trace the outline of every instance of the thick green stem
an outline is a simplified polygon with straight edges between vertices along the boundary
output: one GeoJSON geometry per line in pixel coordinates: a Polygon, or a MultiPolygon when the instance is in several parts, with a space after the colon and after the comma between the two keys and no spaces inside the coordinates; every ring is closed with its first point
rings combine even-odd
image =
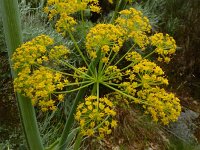
{"type": "Polygon", "coordinates": [[[79,133],[76,139],[74,146],[74,150],[79,150],[83,137],[83,136],[79,131],[79,133]]]}
{"type": "MultiPolygon", "coordinates": [[[[20,46],[21,43],[22,45],[22,35],[20,21],[18,4],[17,0],[0,0],[0,8],[2,13],[2,17],[4,30],[8,51],[9,61],[12,56],[12,55],[16,48],[20,46]]],[[[28,145],[31,150],[42,150],[44,149],[42,143],[41,137],[40,137],[36,119],[35,112],[30,100],[18,93],[15,95],[17,96],[17,100],[20,113],[21,123],[22,121],[24,131],[28,145]]],[[[13,78],[17,78],[17,71],[14,71],[11,67],[11,71],[13,78]]],[[[12,62],[10,60],[10,67],[11,65],[12,67],[12,62]]]]}
{"type": "Polygon", "coordinates": [[[80,90],[79,90],[73,104],[71,108],[71,110],[68,117],[63,131],[61,137],[59,144],[59,150],[65,150],[66,144],[67,144],[66,141],[67,138],[69,133],[74,120],[74,114],[79,101],[81,101],[81,100],[83,97],[85,93],[85,88],[84,88],[80,90]]]}

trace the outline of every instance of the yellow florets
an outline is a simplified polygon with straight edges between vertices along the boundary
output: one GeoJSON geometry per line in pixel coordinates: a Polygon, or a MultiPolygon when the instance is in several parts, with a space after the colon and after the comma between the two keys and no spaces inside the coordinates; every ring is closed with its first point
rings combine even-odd
{"type": "Polygon", "coordinates": [[[13,64],[14,69],[21,69],[25,67],[30,67],[28,66],[35,64],[33,63],[37,63],[41,64],[43,61],[47,61],[48,59],[49,58],[45,56],[45,54],[47,51],[46,47],[53,44],[53,39],[45,35],[41,35],[37,37],[28,42],[27,42],[20,46],[22,47],[17,48],[15,52],[12,57],[12,61],[14,62],[14,66],[13,64]]]}
{"type": "Polygon", "coordinates": [[[64,13],[68,15],[74,14],[74,13],[79,11],[81,10],[85,10],[87,7],[87,3],[89,3],[84,1],[82,2],[78,1],[80,0],[67,0],[63,1],[57,0],[48,0],[45,9],[44,7],[44,11],[50,15],[51,16],[50,18],[54,17],[55,15],[64,13]],[[57,13],[50,13],[53,12],[52,11],[57,13]]]}
{"type": "Polygon", "coordinates": [[[42,65],[50,63],[52,61],[62,58],[66,58],[69,52],[69,51],[66,47],[62,45],[58,46],[54,46],[49,52],[49,48],[53,43],[53,39],[45,35],[41,35],[21,45],[21,47],[17,48],[12,58],[14,70],[20,70],[16,79],[15,77],[14,84],[15,91],[19,92],[31,99],[33,104],[36,105],[38,104],[42,111],[51,110],[55,110],[56,108],[55,103],[56,105],[56,100],[63,101],[64,97],[59,94],[58,99],[50,99],[52,93],[53,93],[57,90],[62,90],[67,83],[68,80],[60,73],[43,66],[42,65]],[[63,84],[62,80],[66,81],[63,84]]]}
{"type": "Polygon", "coordinates": [[[49,51],[49,55],[48,55],[50,59],[53,59],[51,60],[55,59],[59,59],[63,58],[66,59],[69,53],[69,49],[62,45],[58,45],[60,46],[55,46],[49,51]]]}
{"type": "Polygon", "coordinates": [[[84,73],[86,73],[88,69],[85,67],[81,67],[77,68],[78,69],[74,72],[74,76],[75,82],[79,82],[81,80],[83,80],[81,79],[85,76],[84,73]]]}
{"type": "Polygon", "coordinates": [[[135,82],[129,81],[131,82],[122,82],[120,85],[121,90],[122,90],[126,93],[132,96],[135,96],[136,90],[137,86],[138,88],[138,84],[139,83],[135,82]]]}
{"type": "MultiPolygon", "coordinates": [[[[77,107],[75,118],[79,124],[82,136],[96,136],[102,139],[106,135],[111,134],[112,128],[117,127],[117,121],[113,119],[116,115],[115,106],[127,106],[132,102],[138,105],[142,105],[146,113],[151,115],[154,121],[160,121],[164,124],[177,120],[181,110],[179,99],[173,94],[169,93],[157,86],[162,85],[167,85],[168,81],[165,77],[162,69],[153,62],[146,59],[149,56],[154,53],[154,51],[144,57],[139,53],[144,54],[143,50],[151,46],[155,47],[155,53],[159,55],[158,60],[168,62],[170,61],[169,56],[175,52],[176,46],[174,39],[167,34],[157,33],[149,38],[148,35],[151,31],[151,27],[148,19],[139,11],[133,8],[123,10],[119,13],[119,17],[115,20],[115,24],[98,24],[88,30],[85,41],[85,47],[79,47],[81,43],[76,42],[71,31],[73,31],[77,22],[72,16],[77,12],[81,11],[82,19],[84,19],[84,10],[88,9],[91,11],[99,13],[101,8],[98,5],[98,0],[48,0],[47,5],[44,9],[50,20],[58,18],[54,28],[65,37],[67,32],[70,36],[76,48],[85,62],[86,67],[78,67],[78,63],[72,63],[66,59],[70,52],[69,49],[62,45],[58,46],[54,45],[53,39],[45,35],[38,36],[32,40],[21,45],[13,55],[12,61],[14,62],[13,67],[19,72],[17,77],[14,81],[15,90],[30,98],[33,104],[39,106],[42,111],[52,110],[56,110],[56,105],[64,100],[66,93],[82,90],[88,86],[87,92],[97,93],[98,96],[92,96],[86,97],[84,102],[80,103],[77,107]],[[105,87],[111,89],[102,93],[99,91],[105,87]],[[85,57],[87,53],[92,60],[88,63],[89,59],[85,57]],[[98,97],[106,92],[107,97],[98,97]],[[70,76],[70,81],[75,83],[70,83],[66,76],[70,76]],[[57,68],[60,71],[56,71],[51,68],[57,68]],[[68,71],[64,66],[70,67],[68,71]],[[74,89],[68,86],[78,87],[74,89]],[[94,84],[93,89],[89,86],[94,84]],[[114,92],[109,95],[109,91],[114,92]],[[67,72],[60,72],[64,70],[67,72]],[[63,90],[71,89],[67,91],[63,90]]],[[[83,98],[78,97],[76,103],[83,98]]],[[[109,0],[110,4],[114,1],[109,0]]]]}
{"type": "Polygon", "coordinates": [[[113,81],[113,82],[117,82],[121,80],[122,80],[122,75],[121,70],[116,67],[118,66],[111,66],[111,65],[107,68],[106,69],[104,74],[104,78],[107,79],[109,79],[113,81]],[[111,79],[114,78],[114,80],[111,79]]]}
{"type": "Polygon", "coordinates": [[[159,61],[163,61],[167,63],[170,61],[170,55],[174,54],[176,50],[176,43],[174,39],[170,36],[167,33],[164,37],[163,33],[158,33],[154,34],[154,35],[150,37],[151,45],[156,47],[155,52],[159,55],[158,59],[159,61]]]}
{"type": "Polygon", "coordinates": [[[167,79],[163,77],[164,73],[162,69],[154,63],[149,61],[145,59],[143,60],[139,63],[137,65],[133,66],[133,72],[138,74],[138,78],[140,78],[135,80],[140,82],[142,87],[145,88],[150,88],[152,86],[163,84],[164,84],[168,85],[168,81],[167,79]]]}
{"type": "Polygon", "coordinates": [[[148,17],[143,16],[143,14],[135,9],[133,8],[128,9],[124,10],[123,9],[120,13],[119,11],[120,16],[115,20],[116,24],[123,28],[126,32],[127,38],[132,38],[133,40],[140,48],[145,49],[145,47],[149,44],[149,40],[147,35],[145,34],[148,33],[151,31],[151,27],[147,18],[148,17]]]}
{"type": "Polygon", "coordinates": [[[138,92],[137,93],[138,97],[147,102],[148,105],[143,105],[143,107],[146,111],[147,114],[150,114],[155,122],[160,121],[165,125],[169,124],[169,122],[173,122],[176,121],[181,112],[180,100],[173,94],[172,93],[168,93],[163,89],[161,89],[157,87],[153,88],[142,90],[138,92]]]}
{"type": "Polygon", "coordinates": [[[138,52],[134,51],[133,52],[129,52],[126,56],[125,58],[127,61],[138,62],[142,60],[142,57],[138,52]]]}
{"type": "Polygon", "coordinates": [[[89,10],[98,13],[100,13],[100,9],[101,10],[98,4],[98,0],[81,0],[83,1],[77,0],[63,0],[65,1],[59,0],[48,0],[47,3],[46,7],[44,8],[44,12],[48,14],[49,19],[52,20],[54,17],[59,15],[59,18],[57,22],[56,23],[56,28],[57,32],[62,33],[63,36],[65,36],[67,30],[74,30],[74,27],[77,23],[74,18],[70,16],[79,11],[84,11],[82,10],[91,9],[89,10]]]}
{"type": "Polygon", "coordinates": [[[43,63],[44,62],[53,61],[62,57],[62,58],[66,58],[67,57],[69,53],[69,49],[62,45],[56,46],[55,46],[49,51],[47,47],[49,47],[53,45],[54,44],[53,39],[46,35],[40,35],[30,41],[27,42],[23,44],[18,48],[16,50],[12,57],[12,60],[14,64],[13,67],[14,69],[18,69],[20,70],[24,68],[25,67],[30,67],[33,65],[38,65],[36,64],[42,65],[43,63]]]}
{"type": "Polygon", "coordinates": [[[113,103],[105,97],[103,98],[98,98],[95,96],[90,96],[86,98],[85,97],[85,102],[78,105],[77,110],[75,115],[75,119],[79,122],[81,130],[81,133],[85,136],[94,136],[96,135],[99,139],[104,138],[105,135],[110,134],[112,130],[111,129],[116,127],[117,125],[117,121],[112,118],[116,116],[116,112],[115,112],[113,107],[113,103]]]}
{"type": "Polygon", "coordinates": [[[65,36],[66,32],[70,30],[71,31],[75,30],[74,29],[74,27],[77,23],[74,18],[69,16],[65,13],[62,13],[59,20],[57,21],[55,27],[56,25],[56,28],[57,32],[62,33],[63,36],[65,36]]]}
{"type": "Polygon", "coordinates": [[[23,94],[31,99],[33,104],[36,105],[39,101],[39,106],[46,109],[50,108],[52,111],[54,107],[55,99],[50,101],[54,101],[54,104],[53,102],[51,106],[49,103],[50,100],[49,100],[50,95],[56,91],[56,89],[62,89],[64,86],[61,81],[62,79],[62,75],[59,73],[50,71],[44,67],[41,67],[31,72],[29,67],[25,68],[19,73],[17,78],[14,81],[14,86],[15,90],[23,94]],[[46,102],[49,104],[43,104],[46,102]]]}
{"type": "Polygon", "coordinates": [[[94,58],[97,56],[92,53],[92,55],[91,56],[91,52],[96,52],[96,54],[98,50],[101,50],[101,52],[107,54],[109,51],[113,50],[114,52],[118,52],[122,46],[124,41],[123,37],[124,33],[122,29],[111,24],[97,24],[95,27],[91,28],[88,34],[87,33],[86,42],[86,48],[89,55],[93,58],[94,58]]]}

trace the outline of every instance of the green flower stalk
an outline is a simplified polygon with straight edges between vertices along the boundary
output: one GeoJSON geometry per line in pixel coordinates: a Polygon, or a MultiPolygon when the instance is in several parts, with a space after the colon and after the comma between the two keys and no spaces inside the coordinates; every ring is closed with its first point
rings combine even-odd
{"type": "MultiPolygon", "coordinates": [[[[18,5],[18,2],[15,0],[0,0],[0,8],[1,10],[4,30],[8,51],[9,61],[12,56],[12,55],[15,51],[15,49],[21,45],[22,41],[22,35],[20,21],[18,5]]],[[[44,149],[42,143],[41,137],[40,137],[38,128],[34,109],[29,98],[25,97],[21,94],[20,93],[16,93],[17,100],[18,104],[21,121],[22,122],[24,131],[28,145],[31,150],[42,150],[44,149]]],[[[13,69],[11,60],[10,62],[12,77],[15,79],[17,76],[18,71],[13,69]]]]}

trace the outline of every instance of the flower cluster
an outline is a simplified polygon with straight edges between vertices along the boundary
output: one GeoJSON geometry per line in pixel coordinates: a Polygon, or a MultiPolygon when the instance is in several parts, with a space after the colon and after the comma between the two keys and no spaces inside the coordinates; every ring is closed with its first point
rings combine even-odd
{"type": "Polygon", "coordinates": [[[68,14],[62,13],[64,14],[61,14],[60,18],[56,23],[55,28],[56,26],[56,31],[60,33],[64,36],[65,36],[67,31],[70,30],[74,31],[74,27],[77,23],[74,19],[74,18],[67,15],[68,14]]]}
{"type": "MultiPolygon", "coordinates": [[[[98,24],[94,26],[89,30],[85,40],[85,46],[81,47],[75,42],[72,31],[77,23],[73,15],[80,10],[83,16],[83,11],[88,8],[92,11],[99,12],[98,0],[48,0],[45,10],[48,15],[50,20],[57,17],[58,19],[55,26],[57,31],[65,37],[68,32],[75,46],[85,63],[87,67],[81,67],[76,63],[73,64],[66,60],[70,50],[63,45],[55,46],[53,41],[50,37],[43,35],[37,37],[30,41],[25,43],[19,47],[13,55],[14,69],[18,70],[18,76],[14,82],[15,90],[30,98],[34,104],[40,107],[42,111],[55,110],[58,102],[63,101],[66,93],[73,92],[79,90],[85,90],[88,86],[88,92],[97,93],[97,96],[89,96],[85,98],[83,102],[79,104],[76,110],[75,118],[80,125],[81,132],[83,136],[96,136],[102,139],[106,135],[111,134],[111,130],[117,126],[117,121],[114,119],[116,115],[115,105],[129,107],[130,102],[144,107],[146,113],[151,115],[154,121],[160,121],[165,125],[172,121],[176,121],[180,113],[181,109],[179,100],[174,94],[168,93],[163,89],[158,86],[168,85],[168,80],[165,78],[163,70],[153,62],[146,58],[155,52],[159,55],[158,59],[167,62],[171,59],[168,57],[175,52],[176,47],[174,39],[166,34],[165,36],[161,33],[157,33],[149,37],[151,27],[147,18],[139,11],[133,8],[121,11],[114,24],[98,24]],[[144,57],[140,54],[148,52],[141,51],[151,46],[155,47],[155,50],[148,55],[144,57]],[[63,67],[67,66],[69,71],[65,72],[57,71],[49,67],[56,64],[56,69],[67,70],[63,67]],[[101,93],[102,87],[110,88],[101,93]],[[88,54],[90,58],[88,59],[85,54],[88,54]],[[89,86],[94,84],[93,89],[89,86]],[[89,59],[92,63],[87,63],[89,59]],[[69,87],[70,90],[64,91],[69,87]],[[105,96],[100,98],[103,93],[105,96]]],[[[83,98],[78,96],[77,101],[83,98]]],[[[111,4],[114,1],[110,0],[111,4]]]]}
{"type": "Polygon", "coordinates": [[[142,49],[146,49],[144,48],[149,44],[149,40],[147,35],[145,34],[148,33],[151,31],[151,26],[150,26],[148,18],[144,16],[143,15],[141,12],[136,10],[137,9],[131,8],[128,10],[123,10],[119,12],[120,16],[115,20],[116,24],[121,27],[126,31],[127,38],[132,38],[135,43],[142,49]]]}
{"type": "Polygon", "coordinates": [[[52,99],[51,95],[57,90],[62,90],[68,81],[60,72],[53,71],[47,67],[43,66],[43,63],[47,64],[51,61],[65,57],[68,55],[69,51],[67,48],[62,45],[53,47],[49,50],[48,48],[53,44],[53,39],[45,35],[41,35],[23,44],[18,48],[16,50],[12,58],[13,64],[14,69],[19,71],[18,76],[14,81],[15,90],[30,98],[34,105],[38,104],[42,111],[52,110],[56,110],[55,104],[56,100],[61,101],[65,98],[61,95],[58,95],[58,98],[52,99]]]}
{"type": "Polygon", "coordinates": [[[133,72],[136,73],[137,73],[139,80],[135,80],[141,82],[143,88],[150,88],[151,84],[153,86],[157,85],[162,84],[168,85],[168,81],[167,79],[163,77],[164,73],[162,69],[154,63],[149,61],[145,59],[144,58],[141,62],[134,66],[133,67],[133,72]]]}
{"type": "MultiPolygon", "coordinates": [[[[31,72],[30,68],[26,67],[19,73],[17,78],[14,81],[14,87],[16,91],[20,92],[31,99],[33,104],[35,105],[35,104],[39,103],[38,105],[40,106],[42,111],[45,111],[49,109],[51,110],[55,110],[56,107],[53,105],[55,102],[55,100],[50,99],[50,95],[57,89],[63,89],[64,85],[61,81],[62,79],[62,75],[59,73],[50,71],[44,67],[39,67],[39,68],[32,71],[31,72]]],[[[61,100],[60,98],[59,101],[61,100]]]]}
{"type": "Polygon", "coordinates": [[[92,10],[91,11],[99,13],[100,11],[100,7],[98,5],[98,0],[81,0],[83,1],[75,0],[49,0],[47,1],[47,5],[44,9],[45,12],[48,13],[49,13],[49,18],[51,19],[55,16],[59,14],[63,14],[64,13],[68,15],[70,15],[82,10],[86,10],[88,7],[92,10]]]}
{"type": "Polygon", "coordinates": [[[63,45],[58,45],[60,46],[56,46],[52,47],[52,48],[49,52],[48,57],[49,55],[49,59],[53,60],[54,59],[63,59],[64,58],[65,60],[70,52],[68,48],[63,45]]]}
{"type": "Polygon", "coordinates": [[[116,82],[120,82],[118,81],[122,80],[122,78],[123,74],[122,74],[120,69],[117,68],[117,66],[111,66],[110,64],[110,66],[106,68],[104,75],[104,79],[109,79],[111,81],[116,82]]]}
{"type": "Polygon", "coordinates": [[[122,82],[119,86],[121,90],[128,94],[132,96],[135,96],[137,86],[138,87],[139,86],[137,82],[131,81],[127,82],[122,82]]]}
{"type": "Polygon", "coordinates": [[[151,88],[142,90],[137,92],[138,97],[146,102],[149,105],[143,105],[143,107],[146,111],[147,114],[150,114],[155,122],[160,121],[165,125],[169,124],[169,122],[173,122],[176,121],[180,114],[181,110],[180,101],[175,95],[171,93],[167,93],[164,89],[161,89],[157,87],[153,88],[151,88]]]}
{"type": "Polygon", "coordinates": [[[59,15],[60,15],[58,20],[56,24],[56,30],[64,36],[66,35],[66,30],[74,30],[74,26],[78,23],[76,21],[73,17],[69,16],[79,11],[83,11],[89,8],[92,12],[100,13],[100,9],[101,10],[98,4],[98,0],[59,0],[49,0],[47,1],[47,5],[44,9],[44,13],[45,11],[47,13],[50,20],[59,15]]]}
{"type": "Polygon", "coordinates": [[[127,54],[125,58],[127,61],[132,61],[130,62],[136,63],[142,60],[142,56],[137,52],[135,51],[134,51],[127,53],[127,54]]]}
{"type": "Polygon", "coordinates": [[[161,61],[165,61],[167,64],[170,60],[170,55],[174,54],[176,50],[176,43],[174,39],[172,38],[174,37],[172,37],[167,34],[164,37],[163,33],[158,33],[154,34],[154,35],[150,37],[151,45],[156,47],[155,52],[159,55],[158,60],[161,61]]]}
{"type": "Polygon", "coordinates": [[[43,35],[41,35],[37,37],[28,42],[25,43],[18,48],[16,50],[12,57],[12,61],[14,62],[14,69],[22,69],[27,67],[31,67],[29,66],[32,65],[37,62],[40,64],[44,61],[47,61],[48,59],[48,58],[45,54],[47,50],[46,47],[53,44],[53,39],[50,38],[50,37],[43,35]]]}
{"type": "Polygon", "coordinates": [[[96,96],[90,96],[86,98],[85,99],[84,103],[80,103],[77,108],[76,114],[75,115],[75,119],[79,122],[81,130],[81,133],[84,135],[93,136],[95,135],[101,139],[105,137],[104,136],[111,133],[111,128],[115,128],[117,125],[117,121],[113,119],[116,115],[116,113],[114,110],[113,103],[105,97],[101,98],[99,98],[96,96]]]}
{"type": "Polygon", "coordinates": [[[121,28],[111,24],[97,24],[97,25],[90,29],[89,33],[87,34],[86,41],[86,49],[91,58],[96,58],[97,56],[97,52],[100,50],[104,55],[111,51],[115,52],[116,53],[119,51],[123,44],[124,40],[123,35],[124,37],[124,30],[121,28]]]}

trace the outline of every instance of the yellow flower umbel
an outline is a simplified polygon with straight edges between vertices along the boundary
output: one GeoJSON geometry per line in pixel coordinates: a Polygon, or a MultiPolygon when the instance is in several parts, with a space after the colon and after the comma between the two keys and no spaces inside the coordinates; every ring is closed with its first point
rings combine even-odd
{"type": "MultiPolygon", "coordinates": [[[[91,28],[86,32],[85,47],[76,41],[72,31],[75,29],[77,22],[74,18],[76,12],[80,11],[82,22],[84,18],[84,10],[88,8],[92,11],[99,12],[98,0],[49,0],[45,9],[49,16],[49,20],[58,18],[55,26],[57,31],[65,37],[67,32],[73,43],[71,46],[76,49],[85,64],[81,64],[82,67],[78,66],[80,63],[70,61],[66,59],[69,53],[69,49],[62,45],[55,46],[53,41],[50,37],[43,35],[37,37],[18,48],[13,56],[14,68],[19,71],[18,76],[14,82],[15,90],[27,96],[32,100],[33,104],[39,106],[42,111],[55,110],[58,103],[63,101],[66,93],[74,92],[78,93],[75,99],[72,112],[76,111],[75,118],[80,126],[82,136],[96,136],[101,139],[106,135],[111,134],[111,130],[117,126],[117,122],[114,118],[116,115],[114,103],[118,106],[127,107],[129,104],[134,103],[143,107],[147,113],[151,115],[154,121],[160,121],[164,124],[177,120],[181,110],[180,104],[178,98],[162,89],[158,86],[163,86],[168,84],[168,80],[165,78],[163,70],[153,62],[146,58],[155,53],[157,53],[166,63],[170,60],[168,56],[174,53],[176,48],[175,42],[173,38],[166,34],[157,33],[149,38],[147,34],[150,34],[151,28],[149,21],[141,12],[133,8],[119,12],[119,17],[115,20],[115,24],[97,24],[91,28]],[[156,49],[147,55],[143,56],[148,50],[144,52],[140,50],[148,49],[151,45],[156,49]],[[86,97],[84,101],[77,106],[78,102],[83,99],[84,94],[89,95],[94,93],[98,96],[92,96],[86,97]],[[98,98],[105,93],[107,97],[98,98]],[[53,68],[60,69],[56,72],[53,68]]],[[[73,120],[73,116],[70,114],[68,121],[73,120]]]]}
{"type": "Polygon", "coordinates": [[[159,61],[163,61],[167,63],[170,61],[170,56],[175,53],[176,49],[176,43],[174,39],[172,38],[174,37],[172,37],[167,34],[164,37],[163,33],[158,33],[154,34],[154,35],[150,37],[151,45],[156,47],[155,52],[156,53],[159,55],[158,59],[159,61]]]}
{"type": "Polygon", "coordinates": [[[98,3],[98,0],[59,0],[49,0],[47,2],[47,6],[44,8],[44,12],[48,14],[49,20],[51,20],[57,16],[59,15],[59,18],[57,22],[56,23],[56,30],[64,36],[65,36],[67,31],[69,30],[73,31],[74,29],[74,27],[77,23],[75,19],[70,15],[72,15],[77,12],[86,10],[87,9],[88,9],[93,12],[100,13],[100,9],[101,10],[98,3]]]}
{"type": "Polygon", "coordinates": [[[58,14],[67,13],[65,14],[70,15],[82,10],[87,10],[85,9],[89,8],[94,12],[100,12],[100,8],[98,2],[98,0],[66,0],[47,0],[47,5],[44,9],[45,12],[48,13],[49,13],[49,17],[52,18],[56,15],[58,14]]]}
{"type": "Polygon", "coordinates": [[[62,90],[66,84],[67,79],[62,74],[47,67],[43,64],[47,64],[61,58],[66,58],[69,52],[69,51],[66,47],[62,45],[58,46],[52,46],[54,40],[45,35],[41,35],[21,45],[16,51],[13,55],[12,60],[14,63],[14,69],[19,71],[18,76],[14,81],[14,87],[17,92],[19,92],[28,97],[32,100],[33,105],[38,105],[42,111],[52,110],[56,110],[56,101],[63,101],[64,97],[59,94],[57,99],[55,94],[53,100],[50,96],[57,90],[62,90]],[[65,83],[61,82],[65,79],[65,83]],[[49,47],[53,47],[50,49],[49,51],[49,47]]]}
{"type": "Polygon", "coordinates": [[[97,24],[97,25],[90,29],[89,33],[87,34],[86,41],[86,49],[88,53],[91,57],[92,59],[97,57],[97,53],[99,49],[103,55],[108,55],[109,52],[112,51],[116,53],[119,51],[123,44],[124,40],[123,35],[124,37],[124,30],[121,28],[111,24],[97,24]]]}
{"type": "Polygon", "coordinates": [[[117,121],[113,119],[116,115],[116,112],[114,111],[114,107],[112,102],[105,97],[103,98],[98,98],[95,96],[90,96],[86,98],[85,97],[85,102],[79,104],[75,115],[75,119],[79,122],[81,130],[81,133],[85,136],[96,136],[100,139],[104,138],[105,135],[110,134],[112,130],[111,129],[116,127],[117,125],[117,121]]]}
{"type": "Polygon", "coordinates": [[[130,61],[134,63],[137,63],[142,60],[142,56],[137,52],[135,51],[134,51],[127,53],[127,54],[125,58],[127,61],[130,61]]]}
{"type": "Polygon", "coordinates": [[[169,122],[173,122],[177,120],[179,115],[180,115],[181,110],[180,101],[175,95],[171,93],[167,93],[164,89],[161,89],[157,87],[153,88],[147,89],[145,89],[137,92],[138,97],[145,101],[149,105],[143,105],[143,107],[146,111],[147,114],[150,114],[155,122],[160,121],[165,125],[169,124],[169,122]]]}
{"type": "Polygon", "coordinates": [[[69,30],[74,31],[74,26],[78,23],[73,19],[75,18],[71,17],[64,13],[63,12],[60,16],[60,18],[56,23],[55,28],[56,26],[56,31],[60,33],[64,36],[65,36],[67,31],[69,30]]]}
{"type": "Polygon", "coordinates": [[[120,82],[118,81],[122,80],[122,75],[121,70],[116,67],[118,66],[110,66],[112,65],[108,66],[105,70],[104,77],[104,79],[107,79],[114,82],[120,82]],[[114,78],[113,80],[111,79],[114,78]]]}
{"type": "Polygon", "coordinates": [[[127,38],[131,38],[140,48],[144,50],[147,45],[149,44],[149,40],[147,34],[145,33],[149,33],[151,31],[151,27],[147,18],[148,17],[143,16],[143,14],[139,11],[133,8],[128,9],[120,11],[119,14],[120,14],[118,18],[115,21],[116,24],[121,27],[126,31],[127,38]]]}
{"type": "Polygon", "coordinates": [[[48,59],[48,57],[43,57],[47,51],[46,47],[52,45],[54,40],[49,37],[44,35],[41,35],[37,37],[28,42],[25,43],[18,48],[16,50],[14,54],[13,55],[12,59],[14,63],[14,69],[18,69],[20,70],[24,68],[29,67],[37,62],[37,63],[41,64],[43,61],[47,61],[48,59]]]}
{"type": "Polygon", "coordinates": [[[137,79],[134,79],[139,82],[143,88],[151,88],[149,87],[159,85],[163,84],[168,85],[168,81],[167,79],[163,77],[164,73],[162,69],[154,63],[149,61],[145,59],[143,60],[136,65],[133,66],[133,72],[137,74],[137,79]]]}

